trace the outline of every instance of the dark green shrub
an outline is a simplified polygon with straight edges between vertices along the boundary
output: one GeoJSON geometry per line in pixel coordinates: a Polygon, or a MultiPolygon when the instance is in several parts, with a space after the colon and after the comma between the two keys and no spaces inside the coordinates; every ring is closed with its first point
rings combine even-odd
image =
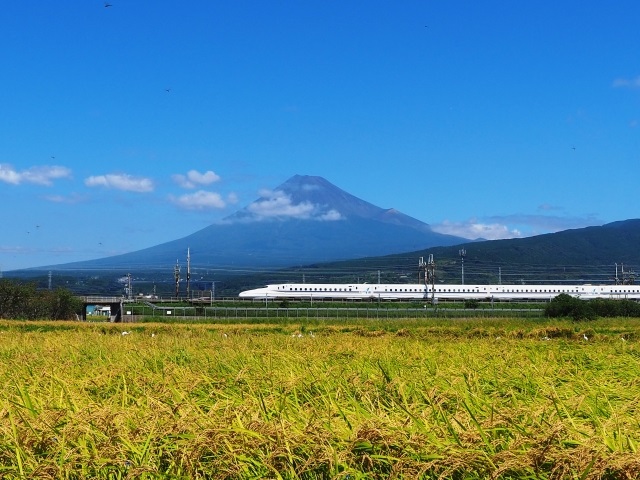
{"type": "Polygon", "coordinates": [[[477,309],[479,306],[479,301],[476,299],[467,299],[466,301],[465,299],[464,305],[466,309],[477,309]]]}
{"type": "Polygon", "coordinates": [[[549,302],[545,308],[545,316],[552,318],[565,317],[571,318],[575,321],[586,320],[594,320],[597,316],[596,312],[592,307],[590,303],[563,293],[557,296],[549,302]]]}

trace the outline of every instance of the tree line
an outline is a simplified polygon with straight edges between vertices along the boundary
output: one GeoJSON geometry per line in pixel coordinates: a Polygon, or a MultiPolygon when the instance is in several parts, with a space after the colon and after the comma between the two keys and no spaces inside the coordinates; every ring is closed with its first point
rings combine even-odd
{"type": "Polygon", "coordinates": [[[577,321],[584,320],[593,320],[600,317],[640,317],[640,303],[630,300],[595,299],[586,301],[571,296],[567,294],[560,294],[548,303],[545,308],[545,315],[551,318],[566,317],[577,321]]]}
{"type": "Polygon", "coordinates": [[[38,319],[61,320],[68,320],[77,319],[83,308],[82,300],[74,296],[72,292],[64,288],[57,288],[53,290],[38,290],[36,283],[24,283],[0,278],[0,319],[34,320],[38,319]]]}

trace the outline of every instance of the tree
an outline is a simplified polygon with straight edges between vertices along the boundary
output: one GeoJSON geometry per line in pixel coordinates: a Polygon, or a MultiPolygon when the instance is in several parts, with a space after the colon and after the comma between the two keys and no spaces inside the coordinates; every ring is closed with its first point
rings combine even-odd
{"type": "Polygon", "coordinates": [[[82,311],[82,302],[67,289],[59,288],[54,291],[44,290],[37,290],[35,283],[23,283],[2,279],[0,283],[0,318],[9,319],[50,319],[54,320],[73,319],[82,311]]]}
{"type": "Polygon", "coordinates": [[[589,302],[581,300],[564,293],[555,297],[549,302],[545,308],[545,316],[552,318],[563,317],[567,317],[571,318],[575,321],[586,320],[592,320],[597,317],[596,312],[589,302]]]}

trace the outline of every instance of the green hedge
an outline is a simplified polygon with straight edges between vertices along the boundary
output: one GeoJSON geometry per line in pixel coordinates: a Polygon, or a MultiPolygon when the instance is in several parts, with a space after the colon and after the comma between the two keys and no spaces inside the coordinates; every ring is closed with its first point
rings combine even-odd
{"type": "Polygon", "coordinates": [[[552,318],[564,317],[571,318],[576,321],[583,320],[592,320],[599,317],[640,317],[640,303],[629,300],[620,300],[596,299],[587,301],[578,299],[567,294],[560,294],[545,306],[545,316],[552,318]]]}

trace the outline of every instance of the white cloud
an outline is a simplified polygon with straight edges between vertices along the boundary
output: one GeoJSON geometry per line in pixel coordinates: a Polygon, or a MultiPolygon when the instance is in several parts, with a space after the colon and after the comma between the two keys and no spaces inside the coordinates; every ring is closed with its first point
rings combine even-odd
{"type": "Polygon", "coordinates": [[[0,164],[0,180],[4,182],[16,185],[21,183],[21,178],[20,174],[11,167],[10,165],[0,164]]]}
{"type": "Polygon", "coordinates": [[[294,203],[290,196],[284,192],[279,190],[274,191],[268,190],[263,190],[259,192],[262,198],[250,204],[246,209],[248,213],[255,215],[253,218],[243,218],[243,221],[251,221],[272,218],[292,218],[308,220],[327,221],[333,221],[342,220],[345,218],[335,209],[327,210],[327,206],[317,204],[307,201],[303,201],[299,203],[294,203]]]}
{"type": "Polygon", "coordinates": [[[543,211],[556,211],[563,210],[563,207],[558,206],[547,203],[545,203],[538,206],[538,210],[543,211]]]}
{"type": "Polygon", "coordinates": [[[239,200],[237,194],[233,192],[232,192],[227,195],[227,202],[230,204],[237,204],[239,200]]]}
{"type": "Polygon", "coordinates": [[[334,209],[332,209],[318,217],[319,220],[328,221],[335,221],[344,219],[344,218],[341,214],[341,213],[334,209]]]}
{"type": "Polygon", "coordinates": [[[180,187],[188,189],[196,188],[199,186],[209,185],[220,180],[220,176],[211,170],[201,173],[195,170],[190,170],[186,175],[178,174],[173,175],[172,178],[180,187]]]}
{"type": "Polygon", "coordinates": [[[59,195],[49,195],[44,197],[44,199],[50,202],[54,203],[58,203],[75,204],[83,202],[85,199],[81,196],[77,194],[73,193],[73,194],[67,196],[59,195]]]}
{"type": "Polygon", "coordinates": [[[85,179],[85,184],[90,187],[103,187],[113,189],[143,193],[154,191],[154,185],[151,179],[140,177],[136,177],[126,174],[106,174],[108,175],[92,176],[85,179]]]}
{"type": "Polygon", "coordinates": [[[260,217],[289,217],[306,219],[310,217],[315,209],[314,205],[309,202],[304,202],[297,204],[292,203],[290,196],[281,191],[271,191],[265,190],[260,193],[262,198],[258,201],[254,202],[247,207],[248,211],[260,217]]]}
{"type": "Polygon", "coordinates": [[[182,195],[178,197],[170,196],[169,199],[176,205],[181,208],[189,210],[223,209],[226,205],[226,203],[218,193],[201,190],[198,191],[191,194],[182,195]]]}
{"type": "Polygon", "coordinates": [[[613,88],[640,88],[640,76],[637,77],[632,79],[624,78],[618,78],[613,81],[613,88]]]}
{"type": "MultiPolygon", "coordinates": [[[[516,225],[519,229],[528,231],[525,236],[536,235],[546,233],[551,233],[574,228],[582,228],[588,226],[601,225],[603,222],[598,219],[595,215],[587,215],[583,217],[575,217],[555,215],[548,215],[514,214],[515,215],[497,216],[490,217],[487,221],[509,225],[516,225]]],[[[555,210],[563,210],[563,207],[554,207],[555,210]]]]}
{"type": "MultiPolygon", "coordinates": [[[[433,230],[439,233],[448,234],[470,239],[483,238],[489,240],[526,237],[539,234],[552,233],[569,229],[598,225],[603,223],[593,215],[588,215],[584,217],[570,217],[547,215],[516,214],[512,215],[487,217],[480,220],[474,218],[461,222],[453,222],[446,220],[439,224],[431,225],[433,230]]],[[[538,207],[543,210],[562,210],[562,207],[545,205],[538,207]]]]}
{"type": "Polygon", "coordinates": [[[517,229],[512,229],[505,224],[495,223],[483,223],[479,222],[475,219],[471,219],[465,222],[455,222],[445,221],[437,225],[432,225],[432,229],[436,232],[471,239],[483,238],[489,240],[521,237],[522,233],[517,229]]]}
{"type": "Polygon", "coordinates": [[[0,164],[0,181],[11,184],[18,185],[22,183],[29,183],[48,186],[52,185],[54,180],[63,178],[67,178],[71,176],[71,170],[65,167],[59,166],[37,166],[21,171],[15,170],[10,164],[0,164]]]}

